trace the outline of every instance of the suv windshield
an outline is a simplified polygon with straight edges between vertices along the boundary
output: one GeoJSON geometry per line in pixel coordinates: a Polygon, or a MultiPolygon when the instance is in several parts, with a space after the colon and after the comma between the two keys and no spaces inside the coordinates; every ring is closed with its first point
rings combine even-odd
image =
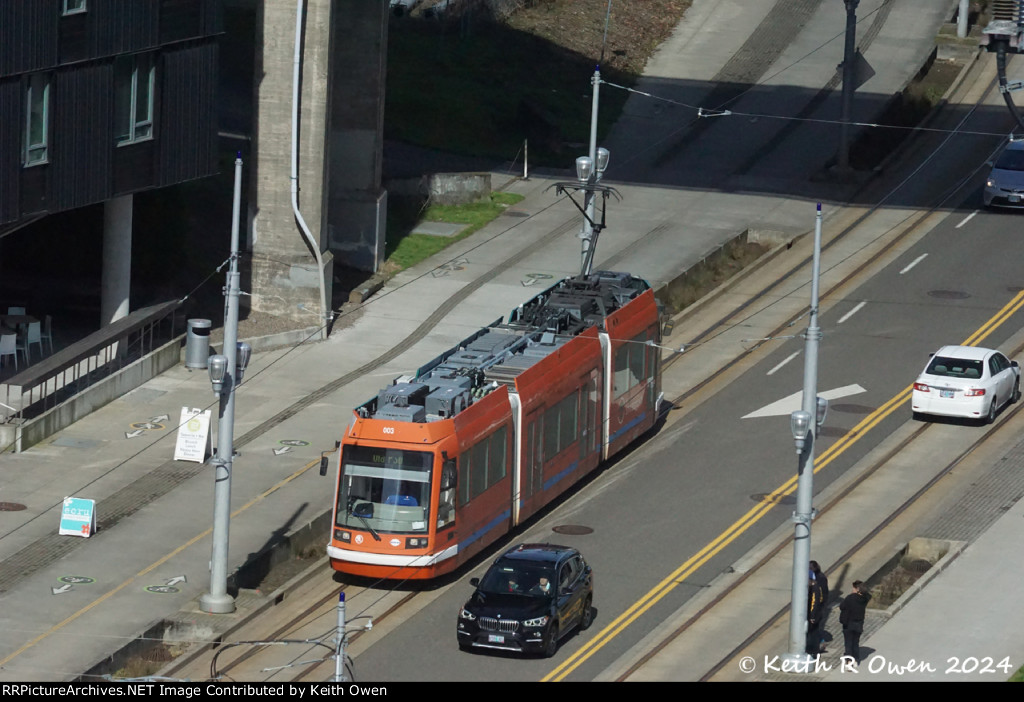
{"type": "Polygon", "coordinates": [[[336,525],[375,532],[395,533],[426,532],[428,527],[432,453],[346,445],[343,450],[336,525]]]}
{"type": "Polygon", "coordinates": [[[926,370],[927,374],[946,377],[976,379],[980,378],[983,372],[983,362],[979,360],[968,360],[937,356],[933,358],[926,370]]]}
{"type": "Polygon", "coordinates": [[[485,575],[478,587],[480,591],[488,593],[517,594],[537,596],[546,596],[553,592],[555,579],[554,571],[545,565],[537,564],[529,564],[507,561],[501,561],[493,566],[485,575]]]}

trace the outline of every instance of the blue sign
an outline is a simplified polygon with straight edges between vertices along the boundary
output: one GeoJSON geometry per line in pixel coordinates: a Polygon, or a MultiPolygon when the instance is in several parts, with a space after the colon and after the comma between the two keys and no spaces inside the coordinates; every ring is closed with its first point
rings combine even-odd
{"type": "Polygon", "coordinates": [[[60,535],[72,535],[84,537],[89,537],[96,529],[95,500],[79,498],[66,497],[63,502],[59,531],[60,535]]]}

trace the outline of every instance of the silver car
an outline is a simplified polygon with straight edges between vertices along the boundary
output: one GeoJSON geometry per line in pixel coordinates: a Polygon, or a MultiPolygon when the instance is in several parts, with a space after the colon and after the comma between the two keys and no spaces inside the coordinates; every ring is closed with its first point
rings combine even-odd
{"type": "Polygon", "coordinates": [[[983,202],[986,207],[996,206],[1001,207],[1024,207],[1024,139],[1011,139],[994,163],[987,179],[983,193],[983,202]]]}

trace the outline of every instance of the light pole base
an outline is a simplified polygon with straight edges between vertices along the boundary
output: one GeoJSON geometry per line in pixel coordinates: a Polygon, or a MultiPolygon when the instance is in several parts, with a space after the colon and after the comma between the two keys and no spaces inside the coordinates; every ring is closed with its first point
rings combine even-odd
{"type": "Polygon", "coordinates": [[[218,595],[214,595],[210,593],[204,593],[199,599],[199,609],[204,612],[214,614],[225,614],[232,613],[236,610],[234,600],[229,594],[218,595]]]}

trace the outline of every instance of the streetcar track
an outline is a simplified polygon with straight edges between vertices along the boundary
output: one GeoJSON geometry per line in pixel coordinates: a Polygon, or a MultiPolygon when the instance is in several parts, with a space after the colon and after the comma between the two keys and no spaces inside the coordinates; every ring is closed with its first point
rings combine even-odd
{"type": "MultiPolygon", "coordinates": [[[[242,672],[264,654],[269,646],[279,645],[289,640],[288,636],[307,627],[313,626],[315,621],[335,612],[334,606],[327,608],[328,604],[338,601],[339,594],[353,588],[350,583],[339,588],[332,588],[330,592],[318,598],[259,640],[248,640],[208,645],[182,660],[167,672],[176,673],[193,664],[213,649],[217,649],[210,660],[209,681],[231,679],[232,672],[242,672]],[[241,645],[248,645],[252,647],[224,665],[217,668],[217,659],[219,655],[241,645]],[[312,619],[304,621],[312,615],[312,619]]],[[[382,613],[373,617],[374,626],[386,622],[390,616],[398,612],[422,593],[414,591],[408,593],[390,606],[382,613]]],[[[298,663],[296,667],[303,666],[289,681],[299,681],[307,678],[324,665],[333,664],[333,658],[326,657],[319,660],[298,663]]],[[[297,639],[290,642],[305,647],[295,658],[306,656],[313,648],[322,648],[323,644],[314,639],[297,639]]],[[[346,634],[346,645],[351,645],[367,632],[364,628],[346,634]]],[[[371,588],[361,588],[352,598],[371,592],[371,588]]],[[[284,597],[282,603],[290,598],[284,597]]],[[[333,627],[329,631],[335,633],[333,627]]]]}

